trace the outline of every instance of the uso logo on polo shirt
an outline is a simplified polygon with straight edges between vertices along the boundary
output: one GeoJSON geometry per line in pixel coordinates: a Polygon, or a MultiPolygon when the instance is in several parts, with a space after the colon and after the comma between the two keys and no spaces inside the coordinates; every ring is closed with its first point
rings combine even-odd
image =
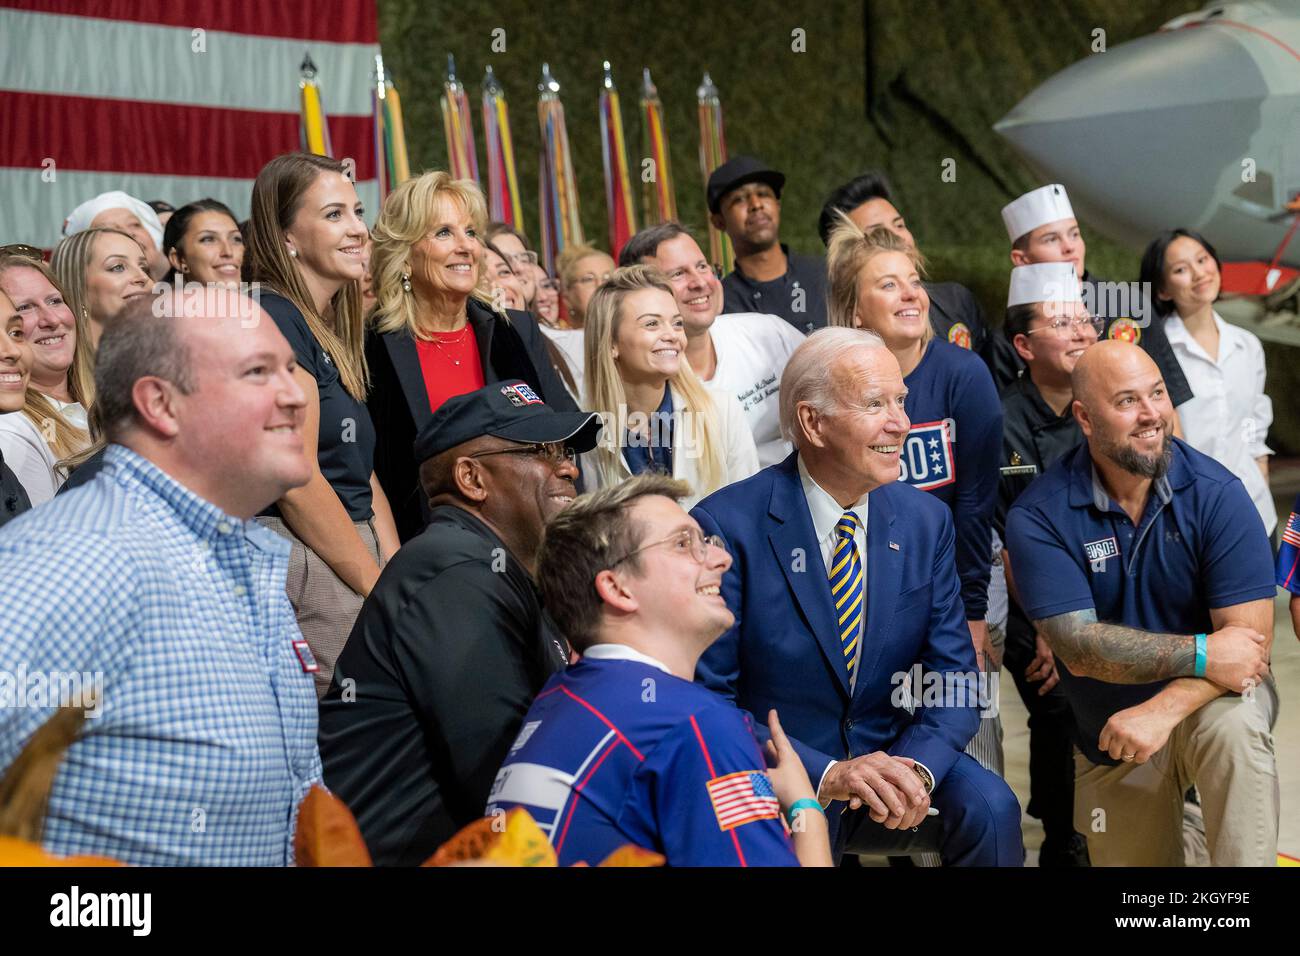
{"type": "Polygon", "coordinates": [[[900,458],[900,481],[904,481],[921,490],[930,490],[948,485],[956,481],[951,428],[946,420],[914,424],[905,441],[900,458]]]}

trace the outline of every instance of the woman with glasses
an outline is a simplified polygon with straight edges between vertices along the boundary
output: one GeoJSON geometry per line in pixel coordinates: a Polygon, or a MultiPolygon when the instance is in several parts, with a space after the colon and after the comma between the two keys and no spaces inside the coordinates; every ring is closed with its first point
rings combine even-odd
{"type": "Polygon", "coordinates": [[[706,389],[684,359],[686,341],[683,321],[667,277],[651,267],[637,265],[616,270],[591,299],[586,313],[585,366],[586,397],[584,407],[601,415],[605,426],[597,447],[583,457],[583,474],[590,490],[611,486],[633,475],[656,471],[688,482],[693,494],[681,504],[688,509],[716,489],[751,476],[758,471],[757,451],[743,411],[734,395],[706,389]]]}
{"type": "Polygon", "coordinates": [[[535,313],[534,302],[536,294],[536,288],[533,270],[538,261],[537,254],[529,248],[529,243],[522,232],[503,222],[493,221],[487,224],[485,231],[486,245],[495,251],[507,261],[519,287],[522,300],[520,305],[510,307],[535,313]]]}
{"type": "Polygon", "coordinates": [[[382,566],[399,548],[391,511],[374,474],[376,430],[365,408],[367,381],[360,285],[367,233],[357,192],[341,161],[295,152],[274,158],[261,169],[252,189],[252,212],[246,235],[249,278],[262,286],[258,301],[291,345],[297,364],[294,377],[307,399],[302,443],[314,466],[307,484],[291,489],[258,519],[290,541],[291,547],[287,590],[310,651],[303,668],[312,671],[319,697],[328,689],[336,661],[347,640],[363,602],[374,586],[382,566]]]}
{"type": "Polygon", "coordinates": [[[536,290],[532,311],[544,329],[557,327],[560,319],[558,283],[549,276],[541,265],[535,263],[532,267],[536,290]]]}
{"type": "Polygon", "coordinates": [[[553,367],[536,322],[527,313],[499,306],[493,301],[482,234],[486,224],[486,204],[477,184],[436,170],[407,181],[389,193],[373,232],[372,274],[377,303],[365,352],[372,379],[368,407],[377,429],[376,473],[393,506],[399,535],[404,542],[424,528],[429,510],[418,488],[418,471],[412,448],[417,432],[448,399],[502,380],[522,379],[557,411],[577,410],[553,367]]]}
{"type": "MultiPolygon", "coordinates": [[[[1002,393],[1004,425],[997,506],[994,523],[1000,541],[1005,534],[1005,518],[1012,504],[1041,473],[1084,440],[1072,411],[1071,374],[1081,354],[1097,342],[1105,321],[1090,314],[1081,300],[1081,285],[1071,262],[1045,262],[1012,268],[1003,333],[1026,368],[1002,393]]],[[[1045,640],[1039,637],[1012,592],[1008,597],[1004,661],[1029,715],[1030,814],[1043,821],[1044,839],[1039,852],[1039,866],[1087,866],[1087,842],[1074,828],[1074,773],[1071,713],[1056,671],[1054,657],[1045,640]]],[[[999,554],[999,566],[1006,566],[1005,558],[999,554]]]]}
{"type": "Polygon", "coordinates": [[[559,286],[565,307],[568,328],[583,329],[588,305],[598,287],[607,280],[616,267],[614,260],[608,255],[590,244],[568,245],[561,253],[556,263],[559,279],[559,286]]]}
{"type": "Polygon", "coordinates": [[[899,363],[907,391],[906,410],[912,424],[900,458],[901,479],[942,499],[953,512],[956,536],[956,562],[967,621],[980,660],[990,651],[986,618],[990,574],[991,536],[1002,434],[1002,411],[989,370],[974,352],[935,338],[929,318],[929,300],[920,278],[924,263],[919,252],[883,225],[866,233],[841,214],[841,223],[832,231],[828,249],[828,321],[831,326],[868,329],[880,335],[899,363]]]}
{"type": "Polygon", "coordinates": [[[1185,440],[1196,449],[1218,460],[1243,482],[1270,536],[1276,532],[1278,518],[1268,482],[1269,456],[1273,453],[1265,441],[1273,416],[1271,399],[1265,392],[1265,355],[1260,341],[1253,333],[1224,321],[1213,308],[1221,290],[1221,262],[1212,244],[1198,232],[1178,227],[1160,234],[1147,246],[1141,264],[1141,283],[1149,291],[1156,321],[1163,318],[1165,333],[1194,397],[1177,407],[1185,440]]]}

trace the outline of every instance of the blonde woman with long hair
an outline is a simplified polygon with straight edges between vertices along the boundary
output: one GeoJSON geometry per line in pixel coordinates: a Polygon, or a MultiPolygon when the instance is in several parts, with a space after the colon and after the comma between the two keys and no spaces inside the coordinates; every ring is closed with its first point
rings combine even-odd
{"type": "Polygon", "coordinates": [[[559,413],[577,410],[550,361],[536,321],[527,313],[495,304],[485,261],[486,202],[476,182],[454,179],[445,171],[431,171],[401,184],[388,195],[373,230],[372,277],[377,302],[365,351],[373,379],[368,406],[377,428],[376,472],[393,505],[399,534],[403,542],[422,531],[430,511],[419,489],[418,465],[413,453],[415,435],[446,400],[498,381],[522,380],[559,413]]]}
{"type": "Polygon", "coordinates": [[[0,448],[35,506],[52,498],[67,476],[60,462],[84,452],[91,442],[85,428],[86,411],[93,396],[93,357],[81,323],[75,318],[51,269],[37,259],[4,253],[0,257],[0,291],[23,327],[19,330],[29,361],[22,407],[0,417],[0,448]]]}
{"type": "Polygon", "coordinates": [[[67,303],[80,323],[84,323],[92,354],[105,324],[111,322],[125,310],[130,301],[150,293],[153,285],[146,253],[136,238],[118,229],[97,227],[79,232],[61,241],[52,254],[50,265],[67,297],[67,303]]]}
{"type": "Polygon", "coordinates": [[[617,269],[592,295],[585,312],[585,408],[601,414],[604,424],[598,447],[583,456],[583,476],[589,490],[608,487],[636,474],[655,470],[690,483],[692,495],[681,503],[687,509],[717,489],[758,472],[757,451],[742,409],[734,395],[707,390],[686,361],[684,324],[668,279],[652,267],[638,265],[617,269]]]}
{"type": "MultiPolygon", "coordinates": [[[[319,697],[324,694],[362,603],[379,577],[382,563],[397,550],[398,542],[390,508],[374,474],[375,429],[364,404],[367,388],[361,291],[367,233],[359,199],[342,163],[325,157],[300,153],[279,156],[263,167],[254,184],[245,263],[250,279],[259,286],[257,299],[292,346],[298,366],[294,376],[307,398],[304,446],[315,467],[308,484],[291,490],[258,519],[292,542],[287,591],[318,668],[313,672],[319,697]]],[[[312,670],[308,656],[303,669],[312,670]]]]}

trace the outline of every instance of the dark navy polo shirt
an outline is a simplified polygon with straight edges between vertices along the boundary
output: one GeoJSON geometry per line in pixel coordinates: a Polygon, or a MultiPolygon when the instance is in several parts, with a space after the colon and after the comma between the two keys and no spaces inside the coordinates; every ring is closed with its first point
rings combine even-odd
{"type": "MultiPolygon", "coordinates": [[[[1016,500],[1007,517],[1008,544],[1016,585],[1028,618],[1038,620],[1094,607],[1098,620],[1157,633],[1192,634],[1213,632],[1209,610],[1274,597],[1272,549],[1263,525],[1241,481],[1220,464],[1175,438],[1168,475],[1154,483],[1144,514],[1137,527],[1100,486],[1086,442],[1064,456],[1016,500]]],[[[1075,716],[1079,748],[1095,763],[1118,763],[1097,749],[1099,735],[1110,715],[1148,700],[1167,683],[1115,684],[1073,675],[1058,661],[1062,684],[1075,716]]]]}
{"type": "MultiPolygon", "coordinates": [[[[374,466],[376,432],[366,405],[352,397],[345,388],[333,360],[316,339],[302,314],[290,300],[277,294],[263,292],[259,302],[291,345],[297,364],[317,380],[319,411],[317,450],[320,471],[337,495],[352,521],[364,521],[373,515],[371,477],[374,466]]],[[[273,505],[261,514],[279,516],[278,508],[273,505]]]]}
{"type": "Polygon", "coordinates": [[[826,300],[827,267],[824,258],[794,254],[785,243],[780,245],[787,258],[787,273],[773,280],[762,282],[749,278],[738,267],[722,280],[724,295],[723,313],[757,312],[778,315],[805,335],[827,325],[826,300]]]}

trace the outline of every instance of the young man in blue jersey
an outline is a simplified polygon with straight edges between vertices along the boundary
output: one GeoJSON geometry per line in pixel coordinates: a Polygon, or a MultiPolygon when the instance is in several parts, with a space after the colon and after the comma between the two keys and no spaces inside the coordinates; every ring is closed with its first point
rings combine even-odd
{"type": "Polygon", "coordinates": [[[489,816],[517,806],[527,809],[551,840],[561,865],[595,864],[628,843],[663,854],[669,866],[782,866],[831,864],[827,822],[805,770],[782,731],[774,711],[769,714],[769,768],[746,716],[727,701],[693,681],[697,659],[734,621],[719,588],[732,559],[676,502],[690,492],[684,482],[647,474],[577,500],[548,525],[538,558],[538,577],[546,608],[583,659],[551,679],[538,695],[494,783],[486,812],[489,816]]]}

